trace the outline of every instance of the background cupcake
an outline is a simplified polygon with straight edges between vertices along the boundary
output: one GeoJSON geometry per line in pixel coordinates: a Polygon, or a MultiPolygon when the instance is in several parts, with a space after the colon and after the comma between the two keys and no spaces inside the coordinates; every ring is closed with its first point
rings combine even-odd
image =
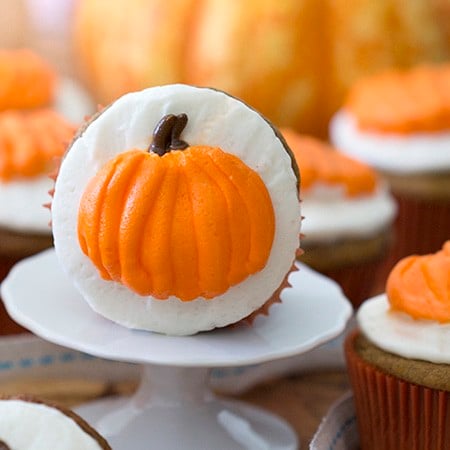
{"type": "Polygon", "coordinates": [[[400,258],[413,253],[425,253],[437,251],[443,242],[450,237],[450,64],[438,66],[422,66],[406,71],[387,71],[362,80],[353,87],[344,106],[332,119],[330,132],[333,143],[349,155],[367,163],[380,172],[389,183],[392,191],[398,201],[399,211],[396,223],[396,238],[386,270],[386,274],[400,258]]]}
{"type": "Polygon", "coordinates": [[[413,449],[422,450],[437,449],[444,450],[450,448],[450,345],[450,241],[447,241],[441,250],[434,254],[406,257],[395,266],[388,279],[386,293],[363,303],[357,314],[360,329],[347,336],[345,347],[348,369],[354,395],[362,450],[378,449],[391,450],[413,449]]]}
{"type": "Polygon", "coordinates": [[[0,397],[0,414],[2,418],[0,422],[0,447],[4,450],[51,449],[56,449],[77,450],[81,449],[88,450],[112,450],[107,442],[101,435],[76,413],[69,409],[42,399],[26,395],[0,397]]]}
{"type": "MultiPolygon", "coordinates": [[[[49,191],[53,185],[50,175],[56,168],[57,159],[61,157],[67,145],[72,139],[76,129],[76,121],[81,120],[83,115],[89,112],[91,105],[88,99],[75,83],[68,80],[59,80],[52,68],[38,55],[28,49],[0,50],[0,83],[2,87],[0,94],[0,282],[14,263],[20,259],[52,246],[52,237],[50,223],[50,212],[43,206],[50,201],[49,191]]],[[[0,317],[0,333],[21,328],[13,325],[4,312],[0,317]]]]}
{"type": "Polygon", "coordinates": [[[311,137],[305,136],[284,128],[283,134],[294,153],[301,172],[302,200],[302,211],[304,218],[302,224],[302,247],[306,253],[298,256],[300,260],[338,282],[355,307],[373,292],[375,279],[374,275],[382,263],[391,239],[391,226],[395,213],[395,204],[385,186],[371,168],[342,154],[324,142],[311,137]]]}

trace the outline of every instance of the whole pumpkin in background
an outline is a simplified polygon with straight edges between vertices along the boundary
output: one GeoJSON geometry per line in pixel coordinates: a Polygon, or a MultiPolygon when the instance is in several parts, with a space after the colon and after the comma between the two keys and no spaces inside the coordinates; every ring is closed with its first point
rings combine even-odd
{"type": "Polygon", "coordinates": [[[450,6],[443,0],[258,0],[113,0],[78,0],[74,30],[74,37],[80,68],[86,81],[99,102],[107,103],[126,92],[149,86],[178,82],[222,89],[242,99],[259,110],[279,126],[289,126],[303,132],[324,136],[331,115],[340,105],[349,86],[356,78],[388,66],[409,66],[421,61],[440,61],[450,58],[450,41],[448,25],[450,6]]]}

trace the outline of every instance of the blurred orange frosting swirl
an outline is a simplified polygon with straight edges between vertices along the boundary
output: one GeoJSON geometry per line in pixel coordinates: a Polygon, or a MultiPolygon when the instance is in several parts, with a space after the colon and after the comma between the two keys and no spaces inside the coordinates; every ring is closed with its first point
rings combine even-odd
{"type": "Polygon", "coordinates": [[[309,136],[299,134],[291,129],[284,128],[281,131],[287,143],[291,149],[300,168],[302,192],[308,191],[317,183],[343,186],[345,189],[345,195],[349,197],[373,193],[377,184],[377,177],[374,171],[368,166],[345,155],[323,141],[309,136]]]}
{"type": "Polygon", "coordinates": [[[446,323],[450,322],[450,240],[444,244],[442,249],[436,253],[421,256],[413,255],[399,261],[390,274],[387,281],[386,292],[390,303],[393,310],[404,312],[416,319],[423,319],[446,323]]]}
{"type": "Polygon", "coordinates": [[[0,181],[7,182],[17,178],[32,177],[48,173],[53,169],[52,164],[54,159],[62,156],[67,146],[73,138],[76,128],[55,111],[51,109],[44,108],[30,111],[12,110],[0,112],[0,181]]]}
{"type": "Polygon", "coordinates": [[[49,64],[38,55],[28,49],[18,49],[12,50],[0,49],[0,110],[13,109],[28,109],[46,106],[52,103],[54,99],[56,80],[56,74],[49,64]]]}
{"type": "Polygon", "coordinates": [[[358,128],[369,131],[395,133],[430,132],[450,130],[450,63],[442,65],[421,65],[409,70],[391,69],[359,80],[349,92],[345,106],[356,119],[358,128]]]}

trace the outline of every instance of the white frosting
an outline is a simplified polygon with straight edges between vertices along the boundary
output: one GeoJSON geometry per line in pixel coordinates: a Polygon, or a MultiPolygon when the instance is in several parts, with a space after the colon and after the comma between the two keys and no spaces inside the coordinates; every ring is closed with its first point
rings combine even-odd
{"type": "Polygon", "coordinates": [[[43,404],[13,399],[0,401],[0,440],[4,442],[13,450],[98,450],[102,448],[95,439],[79,427],[75,421],[57,409],[43,404]]]}
{"type": "Polygon", "coordinates": [[[25,180],[27,181],[17,180],[6,183],[0,183],[0,227],[6,228],[22,232],[30,232],[42,234],[51,234],[50,224],[51,216],[49,209],[44,207],[43,205],[50,202],[51,198],[48,192],[53,186],[54,182],[47,175],[25,180]]]}
{"type": "Polygon", "coordinates": [[[291,159],[271,127],[253,110],[241,102],[221,92],[182,85],[171,85],[151,88],[122,97],[100,115],[75,142],[62,164],[56,185],[56,191],[52,206],[52,219],[56,253],[62,265],[93,309],[112,320],[128,327],[146,329],[168,334],[191,334],[236,322],[261,306],[276,289],[290,269],[295,256],[300,228],[300,205],[297,197],[296,178],[291,166],[291,159]],[[183,139],[193,144],[216,146],[239,157],[261,176],[271,197],[275,214],[275,234],[271,253],[265,268],[211,301],[200,298],[190,302],[183,302],[173,297],[163,300],[140,296],[119,283],[101,279],[91,260],[81,251],[77,236],[77,218],[80,199],[88,182],[106,162],[118,154],[133,148],[148,149],[154,127],[165,114],[187,113],[189,121],[182,135],[183,139]]]}
{"type": "Polygon", "coordinates": [[[396,211],[396,204],[385,185],[380,185],[373,194],[353,197],[345,196],[344,186],[334,186],[317,183],[302,194],[302,212],[304,216],[302,223],[302,232],[305,236],[305,243],[321,243],[334,241],[347,238],[362,238],[369,237],[379,232],[391,224],[394,219],[396,211]]]}
{"type": "Polygon", "coordinates": [[[415,319],[405,313],[392,311],[386,295],[382,294],[364,302],[357,312],[357,321],[364,335],[377,346],[387,351],[406,358],[417,359],[438,363],[450,364],[450,324],[441,324],[432,320],[415,319]]]}
{"type": "Polygon", "coordinates": [[[378,170],[400,174],[409,174],[446,171],[450,170],[450,129],[444,132],[403,134],[369,132],[358,129],[355,119],[348,111],[340,110],[332,119],[330,125],[330,137],[333,144],[343,152],[370,165],[378,170]]]}
{"type": "Polygon", "coordinates": [[[87,115],[91,115],[95,110],[95,105],[92,99],[87,92],[78,82],[73,79],[65,77],[61,77],[58,81],[56,89],[56,95],[53,107],[63,116],[72,123],[77,124],[81,124],[87,115]]]}
{"type": "MultiPolygon", "coordinates": [[[[2,227],[21,232],[28,232],[44,234],[51,234],[49,223],[51,218],[49,210],[42,206],[52,201],[48,192],[53,186],[54,182],[46,174],[30,179],[16,179],[10,182],[0,182],[0,227],[2,227]]],[[[54,108],[70,121],[76,124],[82,122],[85,115],[93,112],[93,104],[89,97],[79,84],[70,79],[61,79],[58,85],[54,108]]]]}

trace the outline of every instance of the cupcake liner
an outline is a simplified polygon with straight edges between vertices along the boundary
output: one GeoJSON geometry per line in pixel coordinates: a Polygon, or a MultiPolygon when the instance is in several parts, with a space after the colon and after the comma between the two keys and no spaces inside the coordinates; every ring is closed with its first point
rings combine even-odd
{"type": "Polygon", "coordinates": [[[430,201],[423,199],[417,199],[397,194],[395,197],[398,203],[398,214],[394,226],[394,241],[388,253],[385,264],[380,273],[377,284],[383,286],[391,270],[399,260],[409,255],[434,253],[442,248],[443,243],[450,238],[450,201],[430,201]]]}
{"type": "Polygon", "coordinates": [[[443,243],[450,238],[450,201],[430,201],[422,199],[414,199],[397,195],[396,197],[398,204],[398,218],[395,224],[396,236],[392,253],[401,258],[413,254],[422,254],[433,253],[441,249],[443,243]]]}
{"type": "MultiPolygon", "coordinates": [[[[4,306],[3,302],[0,296],[0,335],[5,335],[22,333],[28,331],[22,327],[14,321],[12,319],[7,312],[4,306]]],[[[14,265],[18,262],[19,258],[11,257],[0,257],[0,283],[2,282],[9,272],[14,265]]]]}
{"type": "Polygon", "coordinates": [[[359,332],[354,330],[347,338],[345,344],[345,353],[349,375],[354,394],[354,398],[360,439],[361,450],[450,450],[450,393],[407,382],[393,376],[388,375],[361,359],[354,349],[354,342],[359,332]]]}
{"type": "Polygon", "coordinates": [[[384,291],[384,286],[378,283],[379,278],[377,275],[381,268],[385,266],[384,257],[380,259],[361,263],[356,266],[352,266],[326,270],[322,273],[338,283],[347,297],[355,308],[359,307],[362,302],[368,298],[384,291]]]}

